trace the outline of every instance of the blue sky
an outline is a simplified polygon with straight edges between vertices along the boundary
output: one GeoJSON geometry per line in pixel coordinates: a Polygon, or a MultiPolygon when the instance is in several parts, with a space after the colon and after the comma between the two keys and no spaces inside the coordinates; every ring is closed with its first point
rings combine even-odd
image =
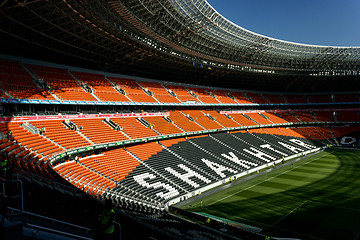
{"type": "Polygon", "coordinates": [[[360,0],[207,0],[217,11],[231,21],[244,28],[257,33],[278,39],[295,42],[318,45],[341,46],[360,46],[360,0]]]}

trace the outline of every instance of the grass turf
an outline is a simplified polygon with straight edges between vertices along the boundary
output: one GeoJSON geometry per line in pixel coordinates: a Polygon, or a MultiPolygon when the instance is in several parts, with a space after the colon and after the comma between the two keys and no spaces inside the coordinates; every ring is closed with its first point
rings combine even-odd
{"type": "Polygon", "coordinates": [[[190,211],[205,213],[261,228],[263,233],[278,237],[297,237],[303,239],[357,239],[360,235],[360,151],[337,149],[331,149],[298,162],[263,175],[203,198],[203,205],[201,209],[199,200],[184,205],[180,208],[190,211]]]}

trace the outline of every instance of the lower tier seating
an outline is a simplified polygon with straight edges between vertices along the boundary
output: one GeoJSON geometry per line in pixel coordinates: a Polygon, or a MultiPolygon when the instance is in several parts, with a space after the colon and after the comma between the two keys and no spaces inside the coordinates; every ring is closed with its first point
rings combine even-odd
{"type": "MultiPolygon", "coordinates": [[[[110,150],[104,150],[99,154],[90,156],[79,160],[86,168],[96,172],[101,172],[108,179],[116,183],[116,187],[107,186],[104,195],[112,199],[121,206],[126,206],[125,202],[118,200],[122,197],[128,199],[135,199],[153,204],[163,205],[169,200],[208,185],[215,182],[227,180],[239,174],[262,165],[267,164],[279,159],[329,144],[325,139],[307,139],[296,129],[272,129],[261,129],[228,133],[219,133],[208,136],[191,137],[153,142],[110,150]],[[130,166],[127,173],[117,174],[121,165],[130,166]],[[113,166],[107,165],[109,154],[113,157],[113,166]],[[271,134],[265,130],[273,131],[278,134],[271,134]]],[[[69,181],[83,187],[87,185],[78,178],[69,181]]],[[[61,174],[68,177],[65,172],[61,174]]],[[[89,170],[83,170],[84,174],[89,170]]]]}
{"type": "Polygon", "coordinates": [[[71,162],[66,162],[53,168],[58,174],[78,188],[79,188],[90,194],[95,196],[103,193],[106,189],[110,189],[116,187],[116,183],[112,181],[108,178],[99,173],[92,170],[84,164],[79,163],[74,161],[69,161],[71,162]]]}
{"type": "MultiPolygon", "coordinates": [[[[281,160],[292,155],[337,143],[334,137],[340,136],[340,132],[346,132],[346,127],[341,128],[317,127],[302,127],[292,128],[288,127],[266,128],[228,132],[159,141],[106,149],[100,149],[85,155],[74,154],[60,163],[55,164],[51,170],[47,161],[50,157],[70,149],[82,146],[89,146],[95,143],[109,142],[155,136],[167,133],[165,125],[171,126],[169,133],[180,132],[180,128],[187,132],[194,127],[201,130],[211,128],[208,122],[215,123],[222,129],[227,123],[239,123],[215,111],[188,110],[170,111],[169,122],[162,117],[143,117],[144,122],[134,117],[114,117],[107,119],[100,118],[86,119],[69,119],[69,121],[53,120],[0,123],[0,131],[6,136],[8,130],[11,130],[11,141],[4,139],[0,141],[0,152],[4,152],[16,167],[52,179],[54,171],[70,183],[91,195],[98,197],[103,196],[110,198],[120,206],[125,206],[129,204],[128,200],[162,208],[171,199],[190,194],[202,188],[214,183],[227,181],[258,167],[272,163],[277,160],[281,160]],[[71,121],[78,129],[69,128],[71,121]],[[200,121],[200,117],[209,120],[200,121]],[[167,123],[156,123],[161,120],[167,123]],[[115,130],[114,125],[121,128],[115,130]],[[41,133],[35,131],[43,129],[41,133]]],[[[243,118],[252,121],[241,114],[233,114],[243,118]]],[[[356,131],[359,127],[350,129],[356,131]]]]}

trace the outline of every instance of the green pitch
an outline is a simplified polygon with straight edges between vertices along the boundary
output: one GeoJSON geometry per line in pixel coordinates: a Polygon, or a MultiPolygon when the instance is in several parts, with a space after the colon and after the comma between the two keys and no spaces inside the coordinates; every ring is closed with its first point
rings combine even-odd
{"type": "Polygon", "coordinates": [[[302,239],[333,239],[350,240],[360,239],[360,151],[335,149],[331,149],[295,163],[273,171],[242,183],[237,184],[222,191],[201,199],[203,203],[201,208],[200,200],[184,205],[181,208],[186,210],[214,216],[262,229],[261,232],[275,237],[296,237],[302,239]]]}

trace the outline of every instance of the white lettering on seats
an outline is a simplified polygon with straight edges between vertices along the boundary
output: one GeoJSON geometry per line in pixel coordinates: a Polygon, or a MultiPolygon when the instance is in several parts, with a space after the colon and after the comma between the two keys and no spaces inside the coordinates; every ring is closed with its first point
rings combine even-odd
{"type": "Polygon", "coordinates": [[[269,144],[265,144],[260,146],[261,148],[265,148],[273,151],[283,156],[288,156],[288,155],[280,151],[275,149],[269,144]]]}
{"type": "Polygon", "coordinates": [[[165,192],[160,192],[155,195],[157,196],[165,199],[169,199],[178,195],[179,195],[179,192],[173,187],[168,184],[160,182],[151,183],[151,184],[145,181],[145,179],[154,179],[157,177],[156,176],[150,173],[142,173],[144,174],[134,176],[133,178],[137,183],[143,187],[156,189],[163,188],[167,190],[169,192],[163,193],[165,192]]]}
{"type": "Polygon", "coordinates": [[[315,146],[305,143],[302,141],[298,139],[290,139],[289,141],[294,143],[298,145],[307,149],[311,149],[316,148],[315,146]]]}
{"type": "Polygon", "coordinates": [[[247,169],[248,169],[251,167],[248,165],[257,166],[258,164],[241,159],[238,158],[233,152],[229,152],[230,157],[224,153],[220,155],[235,163],[247,169]]]}
{"type": "Polygon", "coordinates": [[[288,144],[281,142],[277,142],[286,148],[292,151],[293,152],[297,153],[305,151],[302,149],[288,144]]]}
{"type": "Polygon", "coordinates": [[[180,164],[177,166],[187,172],[184,174],[182,174],[178,172],[170,167],[165,168],[165,170],[172,174],[191,186],[195,188],[199,187],[200,185],[190,179],[191,177],[195,177],[199,179],[208,184],[209,183],[211,183],[211,180],[210,180],[196,172],[192,170],[186,166],[182,164],[180,164]]]}
{"type": "Polygon", "coordinates": [[[203,158],[204,159],[201,159],[205,164],[217,174],[223,178],[227,176],[222,172],[226,171],[230,172],[234,174],[236,174],[238,171],[222,165],[214,162],[212,162],[208,160],[203,158]]]}
{"type": "Polygon", "coordinates": [[[253,147],[251,147],[250,150],[246,149],[242,149],[246,152],[254,156],[267,162],[270,162],[270,160],[276,160],[276,158],[269,155],[253,147]],[[250,151],[251,150],[253,151],[250,151]]]}

